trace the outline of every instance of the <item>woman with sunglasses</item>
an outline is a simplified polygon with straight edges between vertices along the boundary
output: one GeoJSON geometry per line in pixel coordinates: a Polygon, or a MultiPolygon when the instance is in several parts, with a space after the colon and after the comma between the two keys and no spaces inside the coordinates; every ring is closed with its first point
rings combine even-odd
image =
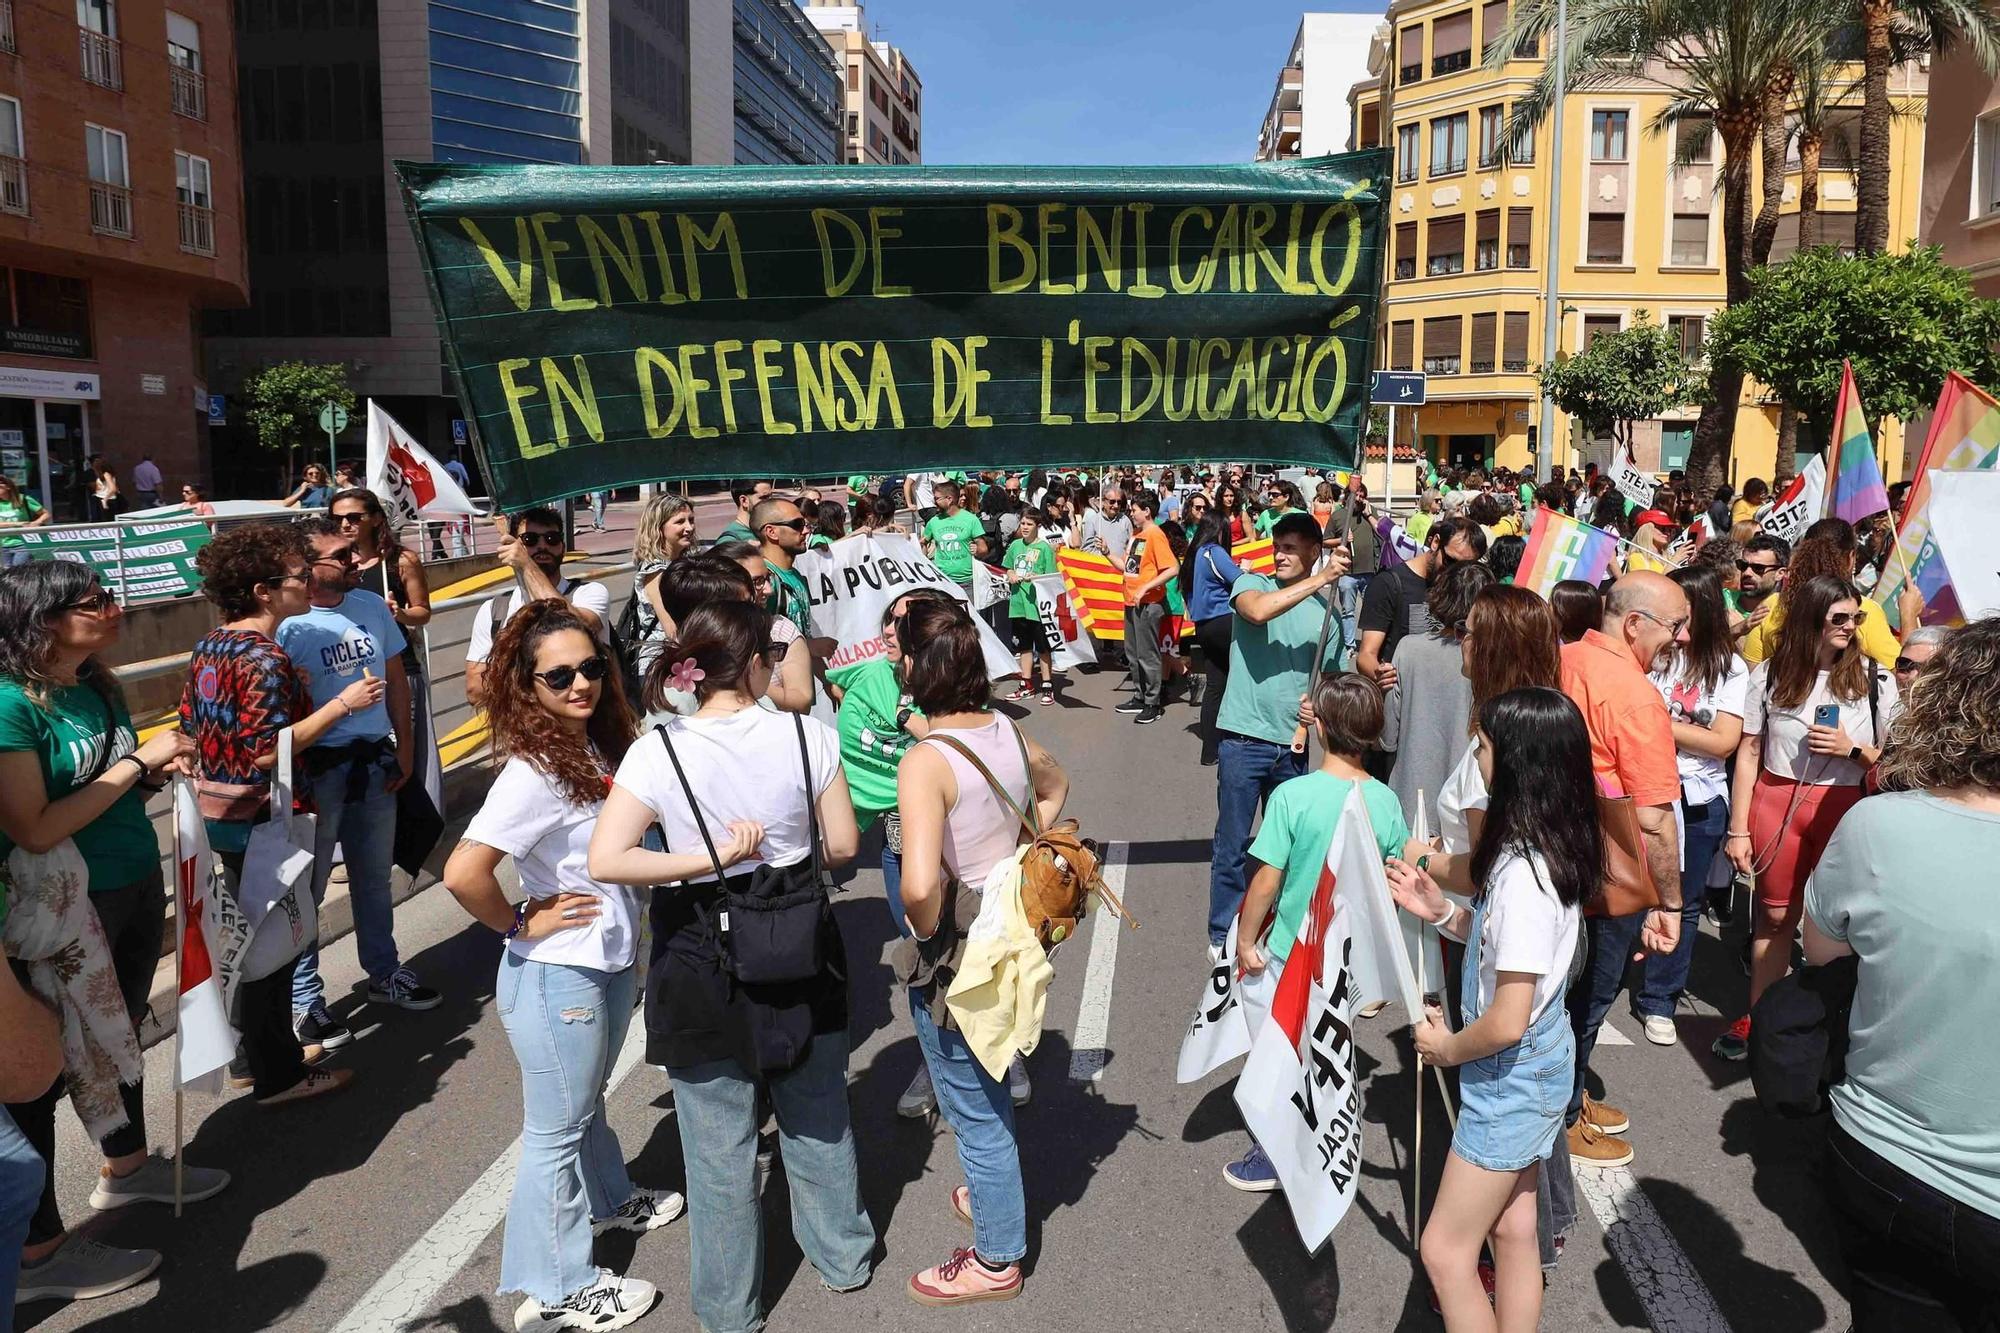
{"type": "MultiPolygon", "coordinates": [[[[1786,591],[1786,616],[1774,636],[1770,658],[1754,667],[1746,690],[1740,746],[1736,753],[1725,852],[1738,871],[1755,877],[1756,899],[1751,948],[1750,1007],[1789,970],[1792,942],[1799,928],[1803,887],[1843,815],[1861,798],[1863,778],[1881,755],[1882,740],[1897,710],[1899,695],[1892,673],[1871,659],[1860,641],[1861,594],[1846,580],[1820,574],[1786,591]]],[[[1750,1020],[1747,1010],[1711,1047],[1723,1059],[1742,1060],[1748,1055],[1750,1020]]]]}
{"type": "MultiPolygon", "coordinates": [[[[86,564],[51,559],[0,574],[0,852],[47,853],[68,839],[81,857],[119,994],[94,998],[108,1011],[97,1018],[137,1023],[147,1010],[163,932],[166,897],[158,844],[144,803],[194,751],[183,732],[166,730],[139,744],[113,672],[100,658],[120,640],[123,613],[86,564]]],[[[55,1196],[56,1108],[66,1089],[62,1080],[35,1101],[8,1107],[13,1119],[49,1168],[24,1250],[19,1300],[105,1295],[143,1280],[160,1262],[156,1251],[116,1250],[65,1232],[55,1196]]],[[[93,1106],[113,1128],[98,1140],[105,1159],[91,1201],[96,1208],[174,1199],[174,1168],[148,1151],[143,1088],[135,1081],[93,1106]]],[[[230,1180],[222,1170],[184,1167],[184,1199],[197,1202],[221,1191],[230,1180]]]]}
{"type": "Polygon", "coordinates": [[[276,503],[286,507],[309,509],[318,509],[326,506],[334,492],[325,467],[317,463],[310,463],[305,466],[302,481],[292,493],[276,503]]]}
{"type": "Polygon", "coordinates": [[[197,516],[210,517],[215,513],[214,505],[207,500],[205,490],[199,483],[184,483],[181,488],[181,503],[197,516]]]}
{"type": "MultiPolygon", "coordinates": [[[[427,580],[421,560],[415,552],[402,547],[388,523],[386,512],[374,492],[361,486],[336,492],[329,501],[329,514],[343,535],[353,538],[359,585],[385,599],[399,624],[407,631],[425,626],[432,617],[427,580]]],[[[405,669],[416,669],[417,657],[413,644],[405,650],[405,669]]]]}
{"type": "Polygon", "coordinates": [[[633,744],[623,759],[591,840],[587,872],[600,882],[652,887],[652,953],[646,988],[647,1062],[665,1067],[673,1086],[689,1195],[691,1304],[702,1328],[721,1331],[762,1328],[763,1236],[757,1165],[759,1087],[769,1091],[790,1187],[795,1238],[829,1289],[855,1291],[868,1282],[876,1233],[861,1203],[847,1091],[848,1021],[846,953],[829,913],[822,916],[819,971],[805,980],[777,985],[735,984],[726,972],[716,915],[724,885],[743,890],[753,873],[843,865],[855,856],[859,835],[833,727],[762,708],[779,654],[762,606],[718,600],[690,611],[648,683],[647,706],[659,712],[667,685],[693,691],[700,705],[692,716],[671,718],[633,744]],[[665,852],[647,850],[642,841],[656,822],[664,832],[665,852]]]}
{"type": "Polygon", "coordinates": [[[592,879],[586,864],[589,844],[613,773],[631,744],[637,723],[592,628],[559,598],[529,602],[498,634],[488,663],[486,706],[495,750],[506,762],[444,869],[444,883],[467,911],[505,939],[495,988],[496,1006],[522,1071],[524,1114],[521,1162],[512,1193],[503,1243],[499,1290],[526,1295],[514,1319],[520,1328],[609,1330],[627,1326],[651,1310],[658,1292],[652,1284],[595,1267],[592,1236],[613,1229],[644,1233],[672,1222],[686,1206],[679,1193],[633,1186],[607,1115],[605,1089],[629,1024],[636,999],[640,896],[634,887],[592,879]],[[511,906],[496,877],[500,861],[512,856],[526,900],[511,906]]]}

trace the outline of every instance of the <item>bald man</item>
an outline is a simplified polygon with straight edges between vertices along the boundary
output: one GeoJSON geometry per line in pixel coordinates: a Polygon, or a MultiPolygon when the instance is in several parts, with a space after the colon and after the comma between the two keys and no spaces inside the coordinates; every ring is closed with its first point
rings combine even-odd
{"type": "Polygon", "coordinates": [[[1648,952],[1671,953],[1678,941],[1680,925],[1680,854],[1677,813],[1681,793],[1676,746],[1667,704],[1647,673],[1670,664],[1677,646],[1688,642],[1689,603],[1676,583],[1657,573],[1641,572],[1622,576],[1609,592],[1600,626],[1562,649],[1561,686],[1582,712],[1589,733],[1594,771],[1604,789],[1630,797],[1636,808],[1643,850],[1663,907],[1620,917],[1594,916],[1586,918],[1586,971],[1569,993],[1570,1015],[1576,1038],[1575,1080],[1567,1116],[1569,1152],[1576,1163],[1605,1169],[1630,1163],[1633,1149],[1614,1136],[1629,1128],[1629,1119],[1617,1109],[1585,1096],[1584,1087],[1596,1034],[1622,986],[1627,962],[1648,952]]]}

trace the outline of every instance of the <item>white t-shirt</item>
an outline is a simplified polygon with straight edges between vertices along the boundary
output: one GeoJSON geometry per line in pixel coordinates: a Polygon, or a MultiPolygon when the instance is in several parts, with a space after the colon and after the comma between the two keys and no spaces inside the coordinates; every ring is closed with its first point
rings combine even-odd
{"type": "MultiPolygon", "coordinates": [[[[609,589],[603,582],[563,579],[558,584],[559,593],[574,607],[594,612],[599,618],[599,639],[606,642],[611,622],[609,589]]],[[[465,661],[483,663],[490,657],[492,643],[496,630],[493,622],[495,597],[482,603],[476,612],[465,661]]],[[[502,625],[518,611],[522,604],[522,593],[518,585],[507,599],[502,625]]]]}
{"type": "MultiPolygon", "coordinates": [[[[1668,671],[1651,673],[1650,678],[1666,700],[1673,722],[1710,728],[1720,715],[1744,716],[1750,670],[1741,656],[1732,655],[1728,670],[1711,691],[1684,682],[1678,660],[1668,671]]],[[[1684,800],[1692,805],[1704,805],[1729,794],[1730,761],[1679,749],[1678,764],[1684,800]]]]}
{"type": "Polygon", "coordinates": [[[1769,662],[1759,663],[1750,674],[1743,713],[1745,735],[1763,735],[1762,767],[1774,776],[1811,785],[1859,786],[1864,776],[1863,766],[1842,756],[1813,754],[1807,747],[1807,734],[1817,707],[1838,702],[1842,727],[1855,745],[1876,748],[1899,709],[1899,696],[1893,675],[1871,661],[1868,668],[1876,673],[1879,732],[1871,720],[1868,693],[1853,701],[1836,700],[1829,689],[1829,672],[1820,671],[1806,699],[1795,708],[1784,710],[1769,704],[1768,688],[1769,662]]]}
{"type": "MultiPolygon", "coordinates": [[[[838,732],[816,719],[751,707],[732,715],[676,718],[665,722],[683,770],[695,792],[710,837],[720,846],[730,822],[751,821],[762,825],[766,833],[758,851],[728,871],[742,874],[760,863],[783,867],[805,860],[811,853],[806,793],[796,723],[803,726],[816,800],[840,773],[838,732]]],[[[629,749],[615,780],[659,816],[669,852],[706,857],[707,850],[658,731],[649,730],[629,749]]],[[[697,881],[715,881],[711,870],[693,878],[697,881]]]]}
{"type": "Polygon", "coordinates": [[[1548,883],[1546,870],[1540,856],[1525,858],[1513,853],[1502,854],[1490,871],[1479,951],[1479,1007],[1481,1014],[1492,1006],[1499,970],[1536,975],[1532,1020],[1541,1016],[1550,1005],[1562,1002],[1566,991],[1568,970],[1576,948],[1581,915],[1578,905],[1563,906],[1548,883]]]}
{"type": "Polygon", "coordinates": [[[1466,813],[1473,810],[1484,811],[1488,808],[1489,794],[1478,763],[1479,742],[1476,735],[1468,745],[1459,763],[1437,795],[1438,831],[1444,852],[1454,855],[1469,855],[1472,850],[1472,840],[1466,813]]]}
{"type": "Polygon", "coordinates": [[[547,899],[564,892],[597,896],[604,903],[600,915],[592,923],[533,940],[516,938],[507,942],[511,952],[538,962],[580,966],[615,972],[633,965],[637,951],[640,889],[597,882],[587,874],[587,850],[601,805],[576,806],[527,760],[514,756],[502,767],[463,836],[513,857],[524,889],[532,899],[547,899]]]}
{"type": "Polygon", "coordinates": [[[926,474],[918,475],[913,491],[915,506],[918,510],[935,507],[934,487],[941,474],[926,474]]]}

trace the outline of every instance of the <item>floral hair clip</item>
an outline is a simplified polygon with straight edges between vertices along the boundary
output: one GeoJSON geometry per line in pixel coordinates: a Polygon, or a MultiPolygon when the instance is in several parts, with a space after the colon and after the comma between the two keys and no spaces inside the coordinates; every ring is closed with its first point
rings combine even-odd
{"type": "Polygon", "coordinates": [[[674,665],[669,674],[670,683],[675,689],[684,693],[694,693],[697,685],[705,678],[706,673],[699,667],[695,658],[690,657],[674,665]]]}

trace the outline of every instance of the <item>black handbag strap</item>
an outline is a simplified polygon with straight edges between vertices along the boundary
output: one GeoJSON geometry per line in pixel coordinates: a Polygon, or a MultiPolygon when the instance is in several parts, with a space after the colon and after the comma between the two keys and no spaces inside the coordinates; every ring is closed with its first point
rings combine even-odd
{"type": "Polygon", "coordinates": [[[661,739],[687,801],[692,816],[710,857],[720,889],[725,878],[725,874],[697,800],[689,783],[664,723],[655,728],[661,739]]]}
{"type": "MultiPolygon", "coordinates": [[[[680,761],[665,724],[655,726],[672,765],[715,871],[719,886],[727,879],[697,800],[680,761]]],[[[805,786],[811,860],[816,881],[823,875],[819,825],[816,810],[816,797],[802,719],[794,713],[793,718],[799,746],[805,786]]]]}
{"type": "Polygon", "coordinates": [[[824,879],[819,826],[816,809],[816,794],[802,719],[799,714],[792,714],[800,752],[805,791],[809,837],[810,856],[815,882],[823,885],[824,879]]]}

